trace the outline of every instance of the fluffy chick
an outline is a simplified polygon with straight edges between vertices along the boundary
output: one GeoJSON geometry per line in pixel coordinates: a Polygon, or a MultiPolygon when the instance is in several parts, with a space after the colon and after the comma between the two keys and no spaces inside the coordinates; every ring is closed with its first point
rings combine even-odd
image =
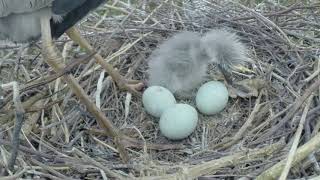
{"type": "Polygon", "coordinates": [[[250,60],[247,56],[247,49],[244,44],[240,42],[239,38],[236,34],[223,29],[215,29],[208,32],[201,38],[200,49],[205,51],[205,52],[210,58],[209,62],[217,65],[224,75],[227,81],[231,82],[231,70],[234,66],[238,65],[242,65],[250,60]]]}
{"type": "Polygon", "coordinates": [[[201,53],[200,47],[201,37],[198,33],[190,32],[182,32],[175,35],[164,42],[152,53],[148,62],[149,70],[148,68],[149,79],[148,84],[149,86],[156,85],[162,86],[167,88],[173,93],[179,94],[183,94],[192,90],[200,84],[203,80],[206,73],[208,58],[205,53],[201,53]]]}
{"type": "Polygon", "coordinates": [[[160,45],[151,55],[148,63],[149,67],[148,74],[149,72],[149,78],[148,85],[159,85],[168,88],[171,92],[185,96],[198,87],[205,79],[207,67],[209,63],[215,63],[223,73],[226,79],[230,82],[231,76],[230,71],[233,66],[242,64],[248,60],[246,53],[246,48],[239,40],[238,35],[225,30],[217,29],[215,30],[211,30],[202,37],[198,34],[193,32],[182,32],[175,35],[160,45]]]}

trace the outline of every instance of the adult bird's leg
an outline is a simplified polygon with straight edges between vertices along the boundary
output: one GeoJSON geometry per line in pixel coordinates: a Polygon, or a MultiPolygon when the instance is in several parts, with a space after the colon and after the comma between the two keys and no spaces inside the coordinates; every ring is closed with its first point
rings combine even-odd
{"type": "MultiPolygon", "coordinates": [[[[122,136],[118,130],[114,127],[112,123],[97,107],[90,99],[89,97],[82,88],[77,81],[72,75],[66,74],[63,77],[64,81],[66,82],[73,92],[80,100],[85,105],[87,109],[95,118],[100,126],[105,129],[107,134],[113,138],[116,145],[119,151],[120,156],[124,162],[127,162],[129,158],[121,141],[122,136]]],[[[61,53],[58,53],[58,49],[53,45],[52,41],[49,17],[42,17],[41,20],[42,45],[42,53],[47,63],[58,73],[62,72],[65,67],[61,53]]]]}
{"type": "MultiPolygon", "coordinates": [[[[128,91],[137,95],[140,95],[137,90],[142,88],[143,84],[138,82],[132,81],[132,82],[125,80],[123,76],[120,75],[118,71],[114,69],[112,65],[105,61],[101,55],[97,53],[94,57],[99,64],[105,69],[117,84],[121,90],[122,89],[123,89],[128,91]]],[[[82,37],[78,30],[74,27],[70,27],[66,32],[69,37],[75,42],[77,43],[83,48],[90,54],[94,52],[94,48],[90,45],[86,39],[82,37]]]]}

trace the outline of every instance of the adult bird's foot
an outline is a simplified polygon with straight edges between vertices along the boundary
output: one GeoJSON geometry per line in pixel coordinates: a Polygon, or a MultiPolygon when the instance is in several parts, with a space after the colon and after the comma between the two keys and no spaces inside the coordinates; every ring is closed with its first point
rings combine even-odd
{"type": "Polygon", "coordinates": [[[144,87],[145,87],[145,83],[142,82],[137,80],[125,80],[122,76],[116,81],[115,81],[117,84],[120,90],[122,90],[129,91],[129,92],[134,94],[138,96],[141,96],[141,92],[144,87]]]}
{"type": "MultiPolygon", "coordinates": [[[[110,64],[103,59],[101,55],[97,53],[94,57],[96,60],[98,64],[100,64],[103,69],[105,69],[108,74],[112,77],[113,81],[117,84],[120,89],[121,90],[125,90],[130,92],[138,96],[141,96],[140,89],[141,91],[145,84],[138,81],[132,80],[125,80],[123,76],[122,77],[116,69],[110,64]]],[[[79,32],[75,27],[70,27],[66,32],[69,37],[75,42],[77,43],[89,53],[93,53],[94,49],[85,38],[83,38],[79,32]]]]}

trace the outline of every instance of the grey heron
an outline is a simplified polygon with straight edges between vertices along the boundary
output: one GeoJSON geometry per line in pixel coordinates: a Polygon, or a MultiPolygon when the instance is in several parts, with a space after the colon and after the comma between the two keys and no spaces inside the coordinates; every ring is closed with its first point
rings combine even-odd
{"type": "Polygon", "coordinates": [[[246,53],[246,47],[239,41],[239,37],[235,34],[224,29],[214,29],[201,36],[200,34],[193,32],[181,32],[176,34],[172,37],[162,43],[151,55],[148,62],[149,69],[148,70],[149,78],[148,85],[159,85],[168,88],[169,90],[183,98],[189,98],[192,94],[192,90],[196,89],[205,79],[208,63],[215,63],[222,72],[228,82],[231,83],[230,76],[230,69],[236,65],[240,65],[249,60],[246,53]]]}
{"type": "MultiPolygon", "coordinates": [[[[66,32],[70,38],[84,48],[88,53],[92,54],[94,50],[86,40],[80,36],[80,34],[73,26],[81,19],[91,11],[100,5],[106,0],[0,0],[0,40],[10,40],[14,42],[28,42],[42,38],[42,52],[45,60],[57,73],[62,72],[65,67],[63,63],[61,54],[57,52],[57,48],[53,45],[52,38],[57,38],[66,32]]],[[[72,75],[66,74],[68,75],[64,75],[64,79],[77,97],[86,105],[87,109],[96,119],[101,126],[107,130],[109,135],[114,138],[119,150],[120,154],[124,160],[127,160],[126,154],[119,140],[119,132],[114,128],[112,124],[101,111],[97,108],[72,75]]],[[[104,68],[118,85],[120,87],[137,94],[137,92],[134,85],[129,85],[119,73],[109,64],[105,62],[99,54],[95,54],[94,57],[99,64],[104,68]]],[[[13,140],[13,149],[11,159],[9,163],[9,169],[12,169],[16,158],[19,141],[19,134],[22,122],[16,122],[15,127],[13,140]]]]}

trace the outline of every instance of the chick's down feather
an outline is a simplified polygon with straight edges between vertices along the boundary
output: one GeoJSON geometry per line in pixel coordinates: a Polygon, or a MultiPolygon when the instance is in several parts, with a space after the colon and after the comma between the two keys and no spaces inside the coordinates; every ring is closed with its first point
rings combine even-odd
{"type": "Polygon", "coordinates": [[[199,34],[192,32],[182,32],[175,35],[160,45],[151,55],[148,63],[149,67],[148,74],[149,72],[149,86],[154,85],[162,86],[168,88],[171,92],[179,94],[180,93],[187,94],[199,86],[204,81],[208,64],[212,63],[216,64],[228,80],[231,76],[230,71],[234,66],[244,64],[248,59],[246,53],[246,49],[245,45],[241,43],[237,35],[226,30],[220,29],[216,29],[208,32],[201,37],[199,34]]]}
{"type": "Polygon", "coordinates": [[[203,80],[206,73],[207,61],[205,61],[200,49],[200,40],[201,38],[199,34],[192,32],[182,32],[177,34],[170,38],[159,46],[151,55],[148,62],[149,70],[148,68],[149,79],[148,84],[149,86],[156,85],[162,86],[167,88],[173,93],[182,93],[190,91],[198,86],[203,80]]]}
{"type": "Polygon", "coordinates": [[[201,49],[205,49],[204,50],[210,58],[209,61],[214,63],[224,72],[229,72],[231,68],[237,65],[242,65],[249,60],[247,56],[247,52],[246,48],[244,44],[240,42],[239,38],[236,34],[223,29],[215,29],[206,33],[201,39],[201,49]]]}

